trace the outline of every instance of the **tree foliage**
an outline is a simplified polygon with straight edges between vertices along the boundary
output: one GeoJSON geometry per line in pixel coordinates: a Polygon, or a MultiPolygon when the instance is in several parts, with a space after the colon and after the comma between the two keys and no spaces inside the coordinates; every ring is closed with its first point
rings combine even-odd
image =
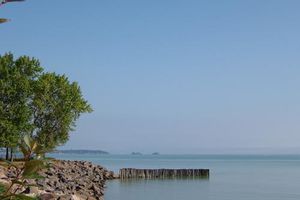
{"type": "Polygon", "coordinates": [[[29,134],[48,150],[53,150],[56,146],[64,144],[69,139],[69,132],[73,130],[75,126],[75,122],[82,113],[91,112],[92,110],[89,104],[82,96],[80,88],[76,82],[70,82],[66,76],[53,73],[44,72],[38,60],[24,56],[15,59],[11,53],[0,56],[0,147],[15,147],[21,137],[25,134],[29,134]]]}
{"type": "Polygon", "coordinates": [[[13,55],[9,53],[3,56],[0,56],[0,146],[5,147],[15,147],[22,135],[30,130],[32,126],[31,122],[31,111],[28,105],[29,100],[32,96],[33,88],[35,82],[40,75],[42,71],[39,61],[33,58],[30,58],[26,56],[23,56],[15,60],[14,59],[13,55]]]}
{"type": "Polygon", "coordinates": [[[34,97],[30,108],[34,111],[34,126],[37,128],[33,131],[39,143],[44,144],[46,149],[50,150],[54,148],[58,145],[64,144],[68,140],[70,131],[72,131],[75,126],[75,122],[79,117],[81,113],[92,111],[86,100],[83,99],[80,88],[76,82],[71,83],[65,75],[58,75],[54,73],[46,73],[40,76],[34,89],[34,97]]]}

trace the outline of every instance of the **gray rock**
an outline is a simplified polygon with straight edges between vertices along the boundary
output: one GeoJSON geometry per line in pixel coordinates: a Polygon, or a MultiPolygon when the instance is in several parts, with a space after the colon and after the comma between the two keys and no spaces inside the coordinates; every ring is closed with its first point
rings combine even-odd
{"type": "Polygon", "coordinates": [[[55,198],[56,200],[55,195],[48,193],[44,193],[46,194],[42,194],[39,196],[40,200],[55,200],[55,198]]]}
{"type": "MultiPolygon", "coordinates": [[[[36,184],[38,187],[29,187],[25,189],[24,193],[28,194],[35,193],[35,194],[42,193],[46,193],[41,195],[42,200],[62,199],[87,200],[87,199],[94,200],[103,199],[104,188],[106,180],[113,179],[117,176],[112,172],[107,170],[101,166],[92,164],[91,162],[81,161],[64,161],[54,160],[50,168],[44,170],[40,173],[45,179],[30,180],[27,184],[36,184]]],[[[15,171],[0,168],[0,177],[5,177],[9,180],[16,175],[15,171]]]]}

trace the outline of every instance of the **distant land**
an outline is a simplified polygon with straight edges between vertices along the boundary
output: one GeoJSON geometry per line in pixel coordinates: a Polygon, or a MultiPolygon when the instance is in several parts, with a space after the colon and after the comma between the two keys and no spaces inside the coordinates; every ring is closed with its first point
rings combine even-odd
{"type": "Polygon", "coordinates": [[[160,155],[160,153],[159,152],[156,152],[152,153],[152,155],[160,155]]]}
{"type": "Polygon", "coordinates": [[[72,154],[103,154],[107,155],[110,153],[102,150],[88,150],[80,149],[78,150],[56,150],[52,153],[57,153],[72,154]]]}
{"type": "Polygon", "coordinates": [[[138,152],[132,152],[131,155],[144,155],[142,153],[138,152]]]}

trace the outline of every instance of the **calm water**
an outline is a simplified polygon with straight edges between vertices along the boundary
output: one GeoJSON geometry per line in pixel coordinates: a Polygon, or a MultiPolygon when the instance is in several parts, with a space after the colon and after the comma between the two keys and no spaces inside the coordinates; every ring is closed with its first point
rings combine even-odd
{"type": "Polygon", "coordinates": [[[122,181],[116,180],[108,182],[105,194],[105,200],[197,200],[293,200],[300,200],[300,156],[290,155],[278,156],[228,155],[192,155],[178,156],[174,155],[170,156],[164,155],[155,156],[107,155],[83,155],[70,154],[66,155],[55,155],[55,157],[66,159],[88,160],[106,167],[111,170],[116,171],[120,168],[125,167],[148,168],[210,168],[210,177],[208,180],[202,179],[148,180],[122,181]]]}

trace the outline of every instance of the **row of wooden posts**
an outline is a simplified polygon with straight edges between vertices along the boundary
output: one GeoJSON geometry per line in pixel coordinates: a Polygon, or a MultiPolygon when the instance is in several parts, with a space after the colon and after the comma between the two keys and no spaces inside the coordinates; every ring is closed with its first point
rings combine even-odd
{"type": "Polygon", "coordinates": [[[121,168],[119,174],[120,179],[124,179],[141,178],[148,179],[167,178],[208,178],[209,176],[209,169],[145,169],[125,168],[121,168]]]}

